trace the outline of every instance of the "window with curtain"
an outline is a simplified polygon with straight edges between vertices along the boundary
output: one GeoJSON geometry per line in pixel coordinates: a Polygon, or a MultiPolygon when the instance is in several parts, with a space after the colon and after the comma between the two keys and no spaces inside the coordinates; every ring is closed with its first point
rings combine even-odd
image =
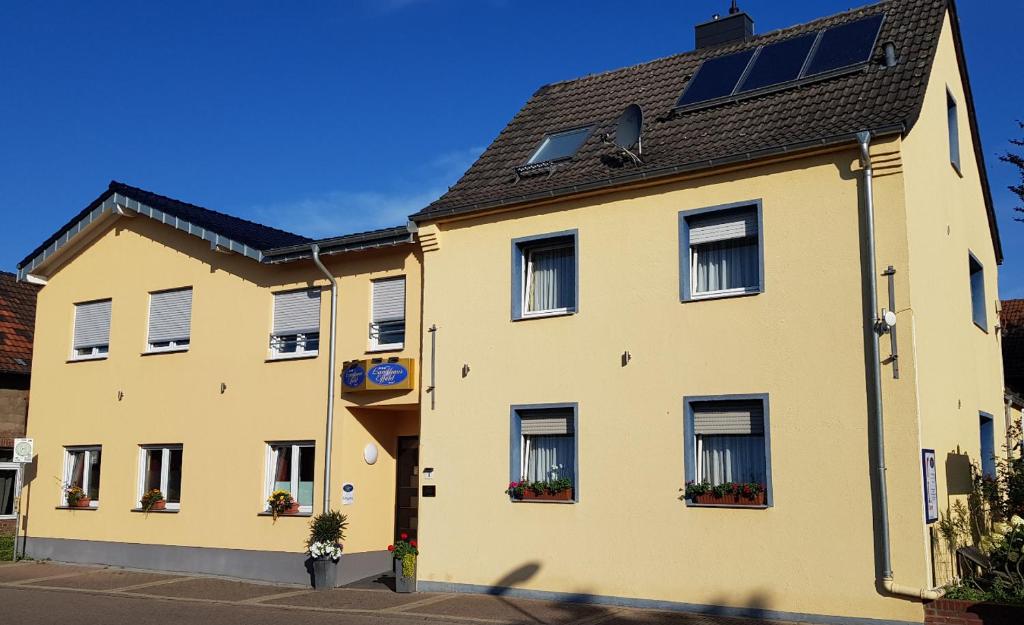
{"type": "Polygon", "coordinates": [[[165,504],[167,509],[180,509],[182,464],[183,448],[179,445],[173,446],[145,446],[141,448],[141,459],[142,473],[139,481],[140,485],[137,504],[141,507],[141,500],[144,493],[150,490],[160,490],[164,497],[165,504]]]}
{"type": "Polygon", "coordinates": [[[575,239],[571,237],[557,237],[520,245],[522,274],[520,279],[521,299],[521,309],[523,316],[573,312],[576,308],[576,258],[575,239]]]}
{"type": "Polygon", "coordinates": [[[61,493],[61,505],[65,504],[65,499],[63,489],[76,486],[82,489],[90,500],[92,507],[98,507],[99,503],[101,456],[101,447],[81,448],[65,448],[64,486],[61,493]]]}
{"type": "Polygon", "coordinates": [[[567,478],[575,481],[576,469],[576,436],[574,422],[574,411],[570,408],[545,410],[521,410],[517,412],[521,438],[520,451],[521,480],[532,482],[543,482],[567,478]]]}
{"type": "Polygon", "coordinates": [[[270,496],[273,491],[282,490],[289,492],[299,504],[300,512],[307,513],[312,512],[313,496],[315,452],[314,444],[309,442],[301,443],[272,443],[268,445],[268,477],[266,485],[264,499],[270,496]]]}
{"type": "Polygon", "coordinates": [[[749,401],[721,401],[695,402],[691,404],[695,455],[695,481],[700,482],[706,481],[714,485],[731,482],[767,484],[767,470],[764,425],[764,408],[761,400],[749,401]]]}
{"type": "Polygon", "coordinates": [[[686,218],[688,236],[687,245],[689,272],[689,297],[699,297],[757,292],[761,290],[761,257],[757,211],[755,206],[692,215],[686,218]]]}
{"type": "Polygon", "coordinates": [[[321,304],[319,289],[274,293],[273,329],[270,340],[271,356],[283,358],[297,356],[312,356],[318,354],[319,344],[319,331],[321,304]]]}
{"type": "Polygon", "coordinates": [[[984,272],[982,264],[969,252],[969,274],[972,316],[974,323],[983,329],[986,329],[987,323],[987,314],[985,300],[984,272]]]}

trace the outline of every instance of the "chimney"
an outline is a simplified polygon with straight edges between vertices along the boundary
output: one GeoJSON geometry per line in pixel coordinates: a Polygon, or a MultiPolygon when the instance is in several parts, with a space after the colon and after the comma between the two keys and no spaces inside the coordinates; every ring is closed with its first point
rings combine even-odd
{"type": "Polygon", "coordinates": [[[695,26],[695,44],[696,50],[749,40],[753,35],[753,19],[746,13],[740,10],[735,0],[733,0],[727,17],[721,18],[716,13],[711,21],[695,26]]]}

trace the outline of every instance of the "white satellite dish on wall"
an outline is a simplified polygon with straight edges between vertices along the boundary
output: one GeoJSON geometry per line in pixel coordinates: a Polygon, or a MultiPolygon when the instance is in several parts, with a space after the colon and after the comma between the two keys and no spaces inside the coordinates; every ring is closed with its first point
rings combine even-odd
{"type": "Polygon", "coordinates": [[[368,443],[364,448],[363,454],[365,462],[370,465],[375,464],[378,458],[378,447],[373,443],[368,443]]]}

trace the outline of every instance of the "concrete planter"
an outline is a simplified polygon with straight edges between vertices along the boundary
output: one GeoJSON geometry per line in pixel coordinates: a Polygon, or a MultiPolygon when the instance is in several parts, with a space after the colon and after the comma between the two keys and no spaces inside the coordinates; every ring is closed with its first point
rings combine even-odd
{"type": "Polygon", "coordinates": [[[395,590],[399,593],[413,593],[417,592],[417,582],[415,573],[410,577],[405,577],[403,571],[402,560],[395,558],[393,562],[395,578],[395,590]]]}
{"type": "Polygon", "coordinates": [[[336,587],[338,562],[333,561],[328,557],[316,558],[312,560],[313,572],[313,585],[316,590],[323,591],[331,589],[336,587]]]}
{"type": "Polygon", "coordinates": [[[1024,606],[1015,606],[963,600],[947,599],[941,599],[925,603],[925,624],[960,625],[1018,625],[1024,622],[1024,606]]]}

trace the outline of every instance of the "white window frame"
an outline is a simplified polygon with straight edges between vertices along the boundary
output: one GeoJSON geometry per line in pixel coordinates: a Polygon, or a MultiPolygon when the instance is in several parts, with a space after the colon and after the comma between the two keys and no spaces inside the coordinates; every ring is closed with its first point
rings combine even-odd
{"type": "Polygon", "coordinates": [[[138,468],[137,508],[142,508],[142,497],[145,492],[146,464],[146,458],[149,451],[162,451],[161,462],[160,490],[165,498],[165,508],[171,510],[180,510],[180,501],[176,503],[166,502],[170,459],[171,450],[183,451],[183,444],[174,445],[140,445],[138,468]]]}
{"type": "Polygon", "coordinates": [[[21,488],[22,476],[22,467],[21,463],[9,462],[0,462],[0,470],[6,471],[13,470],[15,473],[15,478],[13,494],[13,505],[14,514],[8,515],[0,514],[0,520],[16,519],[18,511],[18,502],[21,488]]]}
{"type": "Polygon", "coordinates": [[[109,354],[109,337],[110,327],[108,324],[108,342],[104,344],[93,345],[79,348],[75,348],[75,331],[78,321],[78,306],[95,302],[101,302],[107,300],[95,300],[93,301],[74,303],[74,318],[72,328],[72,340],[70,360],[99,360],[108,358],[109,354]]]}
{"type": "MultiPolygon", "coordinates": [[[[532,285],[532,276],[533,254],[537,252],[549,251],[568,248],[572,250],[575,257],[577,253],[575,239],[551,243],[541,242],[536,245],[524,245],[522,251],[523,259],[522,263],[523,273],[520,280],[521,288],[521,317],[538,317],[569,314],[576,310],[576,302],[570,307],[562,307],[540,310],[529,310],[529,296],[532,285]]],[[[577,266],[574,262],[573,272],[577,272],[577,266]]],[[[578,276],[574,276],[574,281],[578,280],[578,276]]],[[[576,297],[575,291],[573,295],[574,301],[576,297]]]]}
{"type": "Polygon", "coordinates": [[[171,341],[163,341],[155,343],[147,343],[147,353],[171,352],[186,351],[189,349],[190,339],[181,339],[183,340],[171,341]],[[166,343],[166,345],[162,345],[162,343],[166,343]]]}
{"type": "MultiPolygon", "coordinates": [[[[297,501],[299,484],[300,456],[303,448],[313,449],[315,454],[315,441],[271,441],[266,443],[264,491],[262,507],[264,512],[269,512],[267,501],[274,489],[274,475],[277,463],[277,447],[291,446],[292,458],[290,492],[297,501]]],[[[312,514],[312,504],[309,505],[300,505],[299,512],[303,514],[312,514]]],[[[314,499],[315,497],[315,478],[314,480],[314,499]]]]}
{"type": "MultiPolygon", "coordinates": [[[[100,471],[102,471],[102,446],[66,446],[64,449],[64,464],[62,473],[63,477],[60,492],[59,507],[67,507],[67,500],[65,494],[65,490],[71,486],[71,474],[73,467],[73,454],[81,452],[85,454],[83,461],[83,467],[82,488],[85,493],[88,494],[91,478],[89,469],[93,452],[100,452],[101,456],[100,465],[100,471]]],[[[99,498],[90,501],[90,508],[99,508],[99,498]]]]}
{"type": "MultiPolygon", "coordinates": [[[[149,292],[149,302],[147,312],[147,333],[145,345],[145,353],[149,354],[153,353],[184,352],[190,350],[190,341],[191,337],[168,341],[149,342],[150,325],[152,321],[152,303],[154,295],[176,291],[192,291],[192,296],[194,299],[194,290],[192,286],[175,289],[170,289],[149,292]]],[[[189,315],[190,315],[189,324],[189,333],[191,336],[191,322],[192,310],[190,306],[189,315]]]]}
{"type": "Polygon", "coordinates": [[[294,358],[307,358],[317,356],[319,352],[320,331],[310,332],[290,334],[271,334],[270,343],[270,358],[275,360],[279,359],[284,360],[294,358]],[[280,351],[280,343],[292,337],[295,339],[296,348],[294,352],[288,352],[280,351]],[[307,349],[306,344],[315,335],[318,347],[315,349],[307,349]]]}
{"type": "Polygon", "coordinates": [[[370,313],[371,325],[369,352],[395,351],[404,349],[405,345],[405,341],[393,343],[383,343],[379,342],[380,331],[379,326],[382,323],[394,323],[399,320],[393,320],[381,322],[371,321],[374,317],[374,283],[378,282],[403,279],[406,298],[403,302],[403,334],[408,331],[407,319],[405,315],[405,306],[408,301],[408,281],[405,275],[381,278],[376,280],[371,280],[370,313]],[[377,325],[376,336],[372,330],[374,325],[377,325]]]}

